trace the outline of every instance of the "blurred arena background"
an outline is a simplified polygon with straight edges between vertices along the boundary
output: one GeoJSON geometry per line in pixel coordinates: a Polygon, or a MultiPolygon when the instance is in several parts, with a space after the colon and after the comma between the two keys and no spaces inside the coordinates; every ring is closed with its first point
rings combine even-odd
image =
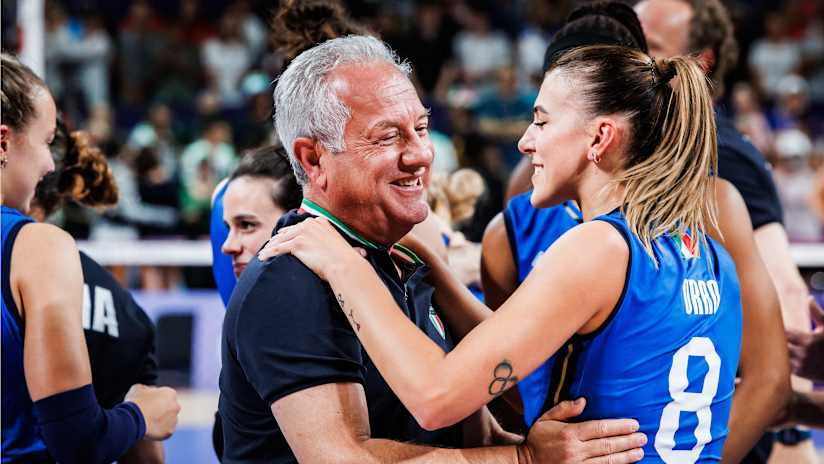
{"type": "MultiPolygon", "coordinates": [[[[272,82],[282,70],[283,58],[275,50],[270,24],[276,0],[2,0],[2,48],[19,53],[22,60],[46,78],[70,127],[88,130],[108,156],[122,193],[118,208],[102,213],[73,205],[56,220],[80,242],[80,248],[111,269],[156,322],[161,383],[180,388],[183,407],[179,431],[166,444],[167,462],[216,463],[211,447],[211,424],[216,407],[220,333],[224,308],[213,286],[208,232],[210,197],[215,185],[230,172],[245,151],[272,141],[272,82]]],[[[530,120],[546,44],[571,9],[580,3],[572,0],[358,1],[344,2],[354,18],[370,27],[413,65],[420,95],[432,112],[431,126],[437,154],[434,170],[447,174],[464,167],[476,170],[484,179],[486,189],[474,214],[458,226],[471,242],[478,242],[489,219],[502,208],[504,183],[520,156],[515,144],[530,120]]],[[[772,163],[795,259],[811,289],[822,295],[824,279],[824,2],[813,0],[726,0],[733,17],[740,46],[738,66],[729,76],[723,107],[772,163]]],[[[816,434],[818,449],[824,449],[824,436],[816,434]]]]}

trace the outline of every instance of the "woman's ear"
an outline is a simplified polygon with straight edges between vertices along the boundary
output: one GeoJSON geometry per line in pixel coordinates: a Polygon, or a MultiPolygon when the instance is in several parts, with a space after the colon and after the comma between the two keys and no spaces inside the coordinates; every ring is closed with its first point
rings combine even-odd
{"type": "Polygon", "coordinates": [[[620,139],[618,124],[614,118],[608,117],[598,117],[596,120],[595,132],[590,143],[588,150],[587,158],[592,161],[598,164],[608,152],[614,152],[619,143],[620,139]]]}
{"type": "Polygon", "coordinates": [[[295,157],[302,167],[308,178],[311,185],[324,189],[326,185],[327,176],[324,167],[321,163],[322,156],[326,153],[315,140],[307,137],[299,137],[294,140],[293,147],[293,152],[295,157]]]}

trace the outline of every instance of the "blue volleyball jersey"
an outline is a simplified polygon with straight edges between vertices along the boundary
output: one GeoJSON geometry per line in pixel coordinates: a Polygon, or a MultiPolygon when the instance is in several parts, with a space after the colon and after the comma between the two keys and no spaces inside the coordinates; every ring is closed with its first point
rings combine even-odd
{"type": "Polygon", "coordinates": [[[233,270],[232,259],[223,253],[221,249],[222,245],[228,237],[229,231],[223,220],[223,198],[228,186],[228,182],[225,182],[215,196],[210,216],[210,237],[212,252],[212,268],[214,277],[218,291],[225,306],[228,306],[228,303],[237,281],[233,270]]]}
{"type": "Polygon", "coordinates": [[[14,241],[21,227],[34,220],[13,209],[2,205],[0,220],[2,227],[2,296],[0,303],[2,307],[2,413],[2,462],[7,463],[23,461],[30,462],[40,462],[50,459],[44,443],[40,436],[33,410],[33,404],[25,382],[23,359],[23,324],[17,307],[13,299],[10,280],[11,258],[14,241]]]}
{"type": "Polygon", "coordinates": [[[556,361],[564,365],[566,381],[559,385],[561,399],[587,397],[587,408],[577,420],[630,417],[639,420],[641,432],[647,434],[648,442],[644,448],[645,462],[688,463],[719,461],[726,436],[740,349],[742,326],[740,291],[734,264],[727,252],[708,236],[706,243],[692,243],[691,237],[662,236],[653,241],[653,248],[658,268],[628,226],[622,214],[617,211],[597,218],[614,226],[627,241],[630,251],[626,283],[620,300],[610,317],[595,333],[574,337],[556,361]]]}
{"type": "MultiPolygon", "coordinates": [[[[512,197],[504,211],[504,220],[513,257],[517,268],[519,284],[525,280],[539,256],[551,246],[561,235],[581,222],[581,213],[573,202],[565,202],[555,207],[540,209],[533,207],[530,202],[531,191],[512,197]]],[[[560,366],[556,368],[553,356],[517,384],[522,399],[525,423],[529,426],[544,412],[552,379],[560,376],[560,366]]]]}

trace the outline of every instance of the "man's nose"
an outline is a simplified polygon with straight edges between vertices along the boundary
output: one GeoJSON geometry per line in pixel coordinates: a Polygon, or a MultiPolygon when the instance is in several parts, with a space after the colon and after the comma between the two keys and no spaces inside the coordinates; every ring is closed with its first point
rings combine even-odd
{"type": "Polygon", "coordinates": [[[406,147],[405,152],[402,157],[402,161],[404,165],[415,169],[422,167],[426,168],[432,164],[434,157],[434,147],[428,135],[422,136],[414,131],[414,135],[410,137],[409,142],[406,147]]]}

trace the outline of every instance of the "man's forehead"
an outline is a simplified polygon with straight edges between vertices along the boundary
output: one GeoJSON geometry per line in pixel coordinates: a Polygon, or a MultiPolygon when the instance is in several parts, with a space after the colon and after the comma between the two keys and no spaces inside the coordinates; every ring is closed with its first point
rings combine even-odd
{"type": "Polygon", "coordinates": [[[669,28],[675,27],[682,28],[688,25],[692,18],[693,14],[692,6],[688,1],[682,0],[646,0],[639,3],[635,9],[645,29],[653,25],[663,26],[669,28]]]}
{"type": "Polygon", "coordinates": [[[410,80],[395,68],[387,63],[376,63],[367,65],[348,65],[339,67],[330,76],[330,84],[341,100],[351,108],[357,106],[365,105],[373,109],[392,106],[396,106],[398,103],[411,104],[418,107],[423,111],[423,107],[415,89],[410,80]]]}

